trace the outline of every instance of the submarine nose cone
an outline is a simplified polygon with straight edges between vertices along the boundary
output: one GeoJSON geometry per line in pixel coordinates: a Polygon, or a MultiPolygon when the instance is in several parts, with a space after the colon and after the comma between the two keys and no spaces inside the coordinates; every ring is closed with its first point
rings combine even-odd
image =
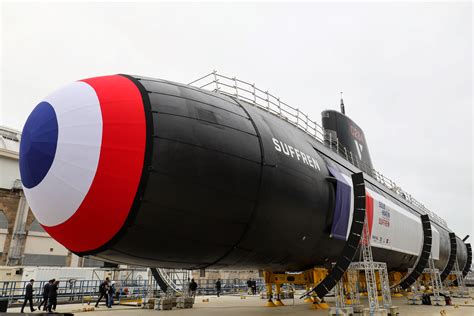
{"type": "Polygon", "coordinates": [[[38,221],[51,236],[70,250],[77,253],[85,253],[100,248],[113,239],[123,226],[131,211],[142,175],[146,142],[146,128],[145,111],[141,94],[134,82],[124,76],[115,75],[81,80],[68,85],[52,93],[36,106],[25,123],[20,144],[20,172],[24,192],[30,207],[38,221]]]}

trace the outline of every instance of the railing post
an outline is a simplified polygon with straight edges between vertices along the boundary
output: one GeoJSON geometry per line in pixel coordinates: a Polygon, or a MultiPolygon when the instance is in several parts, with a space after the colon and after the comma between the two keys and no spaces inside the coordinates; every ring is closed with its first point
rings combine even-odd
{"type": "Polygon", "coordinates": [[[299,113],[300,113],[299,109],[297,109],[296,116],[296,125],[299,126],[299,113]]]}
{"type": "Polygon", "coordinates": [[[81,280],[80,281],[80,285],[79,294],[77,294],[81,296],[81,303],[83,306],[84,302],[84,298],[83,283],[85,281],[81,280]]]}
{"type": "Polygon", "coordinates": [[[266,94],[267,108],[268,110],[270,108],[269,93],[267,89],[266,94]]]}
{"type": "Polygon", "coordinates": [[[276,99],[278,100],[278,106],[279,114],[281,117],[282,113],[281,108],[281,103],[280,98],[276,99]]]}
{"type": "Polygon", "coordinates": [[[329,146],[332,151],[332,133],[329,133],[329,145],[331,146],[329,146]]]}
{"type": "Polygon", "coordinates": [[[217,76],[217,72],[216,70],[212,70],[214,71],[212,72],[214,76],[214,80],[216,87],[215,91],[219,91],[219,88],[217,76]]]}
{"type": "Polygon", "coordinates": [[[254,101],[253,101],[255,105],[256,103],[256,91],[255,84],[252,84],[253,92],[254,101]]]}
{"type": "Polygon", "coordinates": [[[237,98],[239,96],[238,92],[237,81],[236,77],[233,78],[234,82],[234,87],[236,92],[235,94],[237,98]]]}

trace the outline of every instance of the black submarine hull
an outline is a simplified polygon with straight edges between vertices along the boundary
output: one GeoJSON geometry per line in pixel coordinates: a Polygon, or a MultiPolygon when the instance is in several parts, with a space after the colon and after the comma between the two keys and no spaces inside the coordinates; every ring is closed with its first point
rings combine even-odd
{"type": "MultiPolygon", "coordinates": [[[[347,176],[360,170],[296,127],[276,116],[237,98],[167,81],[137,77],[129,77],[139,88],[143,97],[147,119],[147,152],[143,176],[138,193],[140,202],[134,205],[124,226],[112,240],[99,249],[78,254],[91,255],[106,261],[149,266],[192,269],[255,268],[276,271],[299,271],[316,266],[330,266],[341,253],[346,240],[334,238],[331,234],[337,195],[334,182],[328,181],[332,176],[327,166],[331,166],[347,176]]],[[[374,260],[386,262],[390,270],[405,270],[414,266],[420,255],[373,246],[374,260]]],[[[377,182],[366,174],[366,187],[417,218],[423,213],[377,182]]],[[[439,234],[439,251],[435,266],[443,270],[448,264],[451,249],[448,229],[432,222],[439,234]]],[[[461,268],[466,265],[468,255],[465,244],[457,237],[457,259],[461,268]]],[[[392,236],[395,240],[404,236],[392,236]]]]}

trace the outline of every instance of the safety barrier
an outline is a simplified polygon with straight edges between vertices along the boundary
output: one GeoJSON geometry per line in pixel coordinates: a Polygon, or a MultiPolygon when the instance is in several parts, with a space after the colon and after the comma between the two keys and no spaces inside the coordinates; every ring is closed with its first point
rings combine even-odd
{"type": "MultiPolygon", "coordinates": [[[[68,280],[66,281],[60,281],[58,289],[58,303],[71,303],[84,302],[86,303],[99,295],[99,287],[102,281],[98,280],[68,280]]],[[[147,286],[147,280],[111,280],[115,283],[116,293],[116,299],[120,300],[122,298],[130,296],[143,296],[146,294],[147,286]]],[[[24,281],[0,281],[0,297],[8,298],[10,305],[16,303],[24,298],[26,285],[30,282],[24,281]]],[[[42,298],[43,287],[49,281],[35,281],[33,286],[34,292],[34,300],[39,302],[42,298]]],[[[155,291],[160,292],[159,288],[155,285],[155,291]]]]}
{"type": "MultiPolygon", "coordinates": [[[[99,287],[102,281],[98,280],[69,280],[65,281],[60,281],[58,291],[58,303],[86,303],[94,301],[99,296],[99,287]]],[[[116,293],[115,300],[118,301],[132,297],[145,297],[148,293],[150,286],[147,279],[141,279],[139,280],[110,280],[115,283],[116,293]]],[[[24,298],[26,285],[30,282],[26,281],[0,281],[0,297],[4,298],[8,298],[10,305],[15,305],[24,298]]],[[[245,292],[247,289],[247,280],[241,279],[221,279],[221,290],[222,294],[229,294],[245,292]]],[[[201,280],[197,279],[198,291],[198,295],[214,295],[216,279],[207,279],[201,280]]],[[[34,292],[34,301],[39,302],[42,298],[42,294],[43,288],[47,281],[35,281],[33,286],[34,292]]],[[[163,293],[156,282],[152,282],[153,291],[155,296],[163,293]]],[[[255,279],[259,291],[263,288],[264,284],[263,279],[255,279]]],[[[186,290],[188,285],[181,286],[186,290]]]]}

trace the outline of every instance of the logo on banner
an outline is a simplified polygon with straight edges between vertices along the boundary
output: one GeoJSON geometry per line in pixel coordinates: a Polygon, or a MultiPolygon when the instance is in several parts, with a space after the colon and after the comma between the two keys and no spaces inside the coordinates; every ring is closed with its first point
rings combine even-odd
{"type": "Polygon", "coordinates": [[[381,217],[379,217],[379,224],[386,227],[390,227],[390,210],[387,208],[386,207],[384,203],[380,202],[379,203],[379,207],[381,211],[381,217]]]}

